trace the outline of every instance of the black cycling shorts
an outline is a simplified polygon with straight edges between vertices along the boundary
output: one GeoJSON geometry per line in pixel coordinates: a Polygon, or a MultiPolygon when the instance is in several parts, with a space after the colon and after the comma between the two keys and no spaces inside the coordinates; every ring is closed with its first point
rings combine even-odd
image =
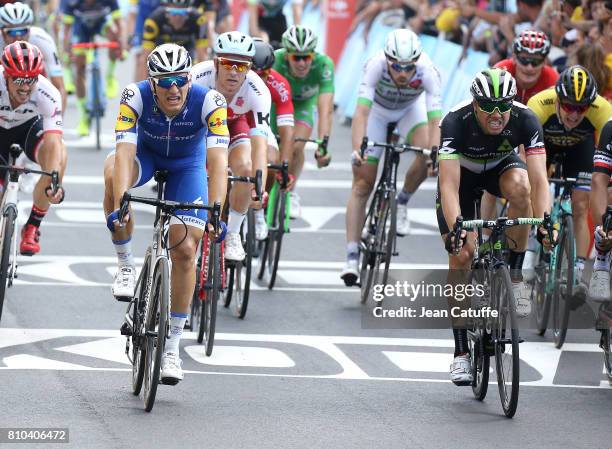
{"type": "Polygon", "coordinates": [[[277,48],[281,46],[282,35],[287,29],[287,23],[285,15],[282,12],[276,16],[270,17],[264,17],[260,16],[258,19],[259,27],[263,30],[268,34],[270,44],[277,48]]]}
{"type": "MultiPolygon", "coordinates": [[[[527,169],[526,163],[515,153],[512,153],[504,159],[495,168],[479,173],[475,173],[461,166],[459,196],[461,214],[464,220],[470,220],[476,218],[476,213],[474,205],[475,200],[481,198],[484,190],[497,197],[501,197],[499,181],[503,173],[512,168],[527,169]]],[[[436,198],[436,212],[439,229],[441,235],[447,234],[449,230],[443,214],[441,199],[441,194],[438,183],[436,198]]]]}
{"type": "Polygon", "coordinates": [[[570,147],[563,147],[546,145],[547,163],[547,169],[552,163],[556,155],[561,158],[562,172],[563,178],[575,178],[579,179],[590,180],[593,169],[593,161],[595,150],[595,145],[594,138],[591,134],[589,137],[575,145],[570,147]]]}
{"type": "Polygon", "coordinates": [[[24,150],[27,157],[33,162],[38,163],[37,159],[37,155],[39,148],[42,143],[44,134],[42,117],[38,116],[31,119],[22,124],[10,129],[0,128],[0,158],[2,158],[2,163],[6,163],[8,160],[10,146],[13,144],[19,144],[24,150]]]}

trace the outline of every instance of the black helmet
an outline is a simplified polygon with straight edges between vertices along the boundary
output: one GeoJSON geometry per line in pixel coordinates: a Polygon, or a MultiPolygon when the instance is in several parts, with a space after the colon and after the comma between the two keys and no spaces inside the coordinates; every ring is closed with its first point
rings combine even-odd
{"type": "Polygon", "coordinates": [[[578,105],[590,105],[595,99],[597,95],[597,84],[592,74],[585,68],[579,65],[574,65],[564,70],[560,75],[556,83],[555,90],[558,96],[561,101],[578,105]]]}
{"type": "Polygon", "coordinates": [[[253,58],[253,65],[252,69],[256,71],[261,71],[266,70],[272,67],[275,61],[275,56],[273,47],[268,43],[259,38],[255,38],[253,39],[255,46],[255,55],[253,58]]]}

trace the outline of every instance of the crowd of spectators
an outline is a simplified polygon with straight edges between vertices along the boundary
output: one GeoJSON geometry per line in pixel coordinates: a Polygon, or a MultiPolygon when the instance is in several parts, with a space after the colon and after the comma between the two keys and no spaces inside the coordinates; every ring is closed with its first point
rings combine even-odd
{"type": "Polygon", "coordinates": [[[581,64],[591,72],[597,81],[600,94],[612,101],[612,0],[373,0],[357,0],[357,12],[351,27],[351,32],[360,27],[367,41],[369,28],[374,20],[381,15],[386,24],[398,27],[407,26],[416,32],[441,37],[462,45],[465,51],[469,48],[488,53],[490,66],[511,56],[514,38],[527,29],[541,30],[547,34],[552,45],[548,58],[549,64],[559,71],[571,64],[581,64]]]}

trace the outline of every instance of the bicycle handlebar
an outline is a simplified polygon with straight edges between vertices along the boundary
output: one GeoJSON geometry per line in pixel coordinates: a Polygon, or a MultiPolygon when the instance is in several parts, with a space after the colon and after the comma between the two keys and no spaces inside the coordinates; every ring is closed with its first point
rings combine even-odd
{"type": "Polygon", "coordinates": [[[122,222],[128,211],[129,202],[136,202],[150,205],[161,208],[165,212],[168,214],[172,214],[177,210],[192,210],[197,209],[206,210],[213,213],[213,217],[218,217],[220,214],[221,206],[220,202],[215,202],[212,206],[192,203],[185,203],[167,200],[161,200],[156,198],[140,197],[133,196],[127,192],[125,192],[121,199],[120,208],[117,221],[122,222]]]}
{"type": "Polygon", "coordinates": [[[235,182],[240,182],[251,183],[255,185],[256,199],[254,200],[259,201],[262,197],[262,190],[263,186],[262,175],[262,170],[257,168],[256,172],[255,177],[245,176],[239,176],[229,175],[228,180],[235,182]]]}
{"type": "Polygon", "coordinates": [[[287,186],[289,182],[288,163],[289,162],[285,160],[280,164],[270,164],[270,162],[267,166],[269,169],[278,170],[281,172],[282,181],[281,184],[281,188],[286,189],[287,186]]]}
{"type": "Polygon", "coordinates": [[[553,184],[558,185],[565,187],[582,186],[590,186],[591,182],[586,180],[574,178],[549,178],[548,181],[553,184]]]}
{"type": "Polygon", "coordinates": [[[70,45],[74,49],[84,49],[105,48],[119,48],[119,43],[115,41],[110,41],[108,42],[93,42],[77,43],[70,45]]]}
{"type": "Polygon", "coordinates": [[[309,142],[314,143],[318,146],[318,150],[315,153],[315,159],[319,153],[319,157],[323,157],[327,155],[328,151],[329,136],[324,136],[323,139],[312,139],[298,138],[294,138],[294,142],[302,142],[306,143],[309,142]]]}
{"type": "Polygon", "coordinates": [[[365,136],[362,141],[360,149],[361,151],[361,157],[363,158],[365,154],[365,150],[368,148],[379,147],[385,148],[385,150],[391,150],[397,153],[401,153],[410,151],[419,152],[426,156],[430,156],[434,162],[435,158],[435,155],[437,152],[430,149],[404,144],[382,143],[377,142],[369,141],[367,136],[365,136]]]}

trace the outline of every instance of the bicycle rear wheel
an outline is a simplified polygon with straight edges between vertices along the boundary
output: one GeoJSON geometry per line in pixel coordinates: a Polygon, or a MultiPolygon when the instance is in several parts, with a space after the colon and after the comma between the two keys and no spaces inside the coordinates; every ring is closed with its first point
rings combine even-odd
{"type": "Polygon", "coordinates": [[[10,258],[11,253],[15,223],[17,214],[15,209],[10,206],[7,210],[3,219],[2,239],[1,244],[2,246],[0,260],[0,320],[1,320],[4,301],[5,299],[8,280],[8,276],[11,263],[15,263],[15,261],[11,261],[10,258]]]}
{"type": "Polygon", "coordinates": [[[241,230],[242,241],[246,254],[243,262],[237,264],[234,276],[235,293],[234,312],[240,319],[244,319],[247,310],[250,293],[250,287],[252,267],[252,259],[255,246],[255,239],[254,210],[249,208],[246,219],[246,235],[244,232],[245,222],[241,230]]]}
{"type": "Polygon", "coordinates": [[[385,218],[384,235],[386,240],[384,248],[384,272],[382,280],[383,285],[387,284],[389,268],[393,253],[396,236],[397,219],[396,200],[395,192],[393,191],[389,193],[388,204],[387,217],[385,218]],[[387,220],[389,223],[389,227],[387,231],[387,220]]]}
{"type": "Polygon", "coordinates": [[[268,250],[268,254],[269,260],[267,265],[269,274],[268,289],[273,289],[277,274],[281,251],[283,238],[285,232],[286,210],[288,192],[285,192],[279,189],[279,200],[277,197],[277,214],[275,214],[275,222],[276,228],[273,235],[270,238],[270,247],[268,250]]]}
{"type": "Polygon", "coordinates": [[[145,314],[149,300],[150,286],[148,281],[149,277],[151,261],[150,251],[148,250],[136,284],[135,293],[132,306],[132,326],[131,345],[132,369],[132,391],[134,395],[139,395],[143,384],[146,350],[146,340],[144,322],[145,324],[145,314]]]}
{"type": "Polygon", "coordinates": [[[555,346],[558,350],[563,346],[567,333],[570,309],[569,304],[573,294],[575,250],[574,240],[573,221],[571,216],[565,216],[561,234],[559,240],[559,244],[556,249],[557,252],[556,263],[554,270],[555,280],[555,285],[552,308],[553,314],[553,335],[555,346]]]}
{"type": "Polygon", "coordinates": [[[389,234],[387,228],[387,224],[391,217],[391,204],[394,199],[390,198],[382,198],[379,205],[378,218],[376,230],[375,255],[374,265],[372,269],[373,275],[372,285],[380,284],[385,285],[392,252],[387,250],[394,244],[388,240],[389,234]],[[385,266],[381,273],[381,263],[385,266]]]}
{"type": "Polygon", "coordinates": [[[600,345],[603,351],[604,363],[604,368],[608,379],[609,385],[612,385],[612,328],[602,329],[601,341],[600,345]]]}
{"type": "Polygon", "coordinates": [[[485,349],[485,340],[486,336],[485,331],[482,327],[478,327],[472,330],[468,330],[468,343],[471,356],[472,372],[473,373],[472,390],[475,397],[478,401],[483,401],[486,396],[488,389],[490,362],[490,358],[485,349]]]}
{"type": "Polygon", "coordinates": [[[374,278],[374,270],[378,263],[377,251],[378,247],[378,239],[380,223],[378,216],[379,205],[381,197],[381,192],[375,191],[365,222],[365,229],[367,234],[365,238],[362,237],[363,243],[361,254],[360,280],[361,292],[361,304],[365,304],[370,294],[374,278]]]}
{"type": "Polygon", "coordinates": [[[206,355],[210,357],[213,349],[216,323],[217,303],[219,298],[221,283],[220,243],[216,243],[214,239],[208,239],[208,256],[207,271],[205,285],[205,297],[203,303],[203,312],[202,320],[204,324],[204,330],[203,335],[206,355]]]}
{"type": "Polygon", "coordinates": [[[189,323],[188,327],[190,331],[194,331],[199,328],[201,317],[201,309],[199,293],[201,288],[201,275],[200,277],[201,269],[201,255],[196,265],[196,272],[194,290],[190,307],[189,323]]]}
{"type": "Polygon", "coordinates": [[[518,402],[520,377],[519,336],[515,306],[516,308],[508,267],[504,265],[494,271],[492,280],[494,309],[498,311],[498,317],[494,322],[495,326],[492,330],[492,335],[495,351],[496,371],[500,397],[504,414],[511,419],[516,412],[518,402]]]}
{"type": "Polygon", "coordinates": [[[165,257],[157,260],[156,266],[154,271],[153,282],[147,315],[146,330],[146,362],[144,384],[144,396],[145,410],[148,412],[152,410],[155,400],[157,388],[160,380],[161,368],[161,362],[168,330],[169,300],[169,290],[170,286],[168,261],[165,257]]]}
{"type": "Polygon", "coordinates": [[[537,330],[538,335],[542,336],[546,333],[552,300],[551,295],[547,291],[547,286],[549,279],[548,274],[549,264],[546,260],[542,247],[538,251],[536,264],[534,268],[535,272],[535,277],[533,283],[531,298],[532,301],[535,305],[535,314],[538,332],[537,330]]]}

